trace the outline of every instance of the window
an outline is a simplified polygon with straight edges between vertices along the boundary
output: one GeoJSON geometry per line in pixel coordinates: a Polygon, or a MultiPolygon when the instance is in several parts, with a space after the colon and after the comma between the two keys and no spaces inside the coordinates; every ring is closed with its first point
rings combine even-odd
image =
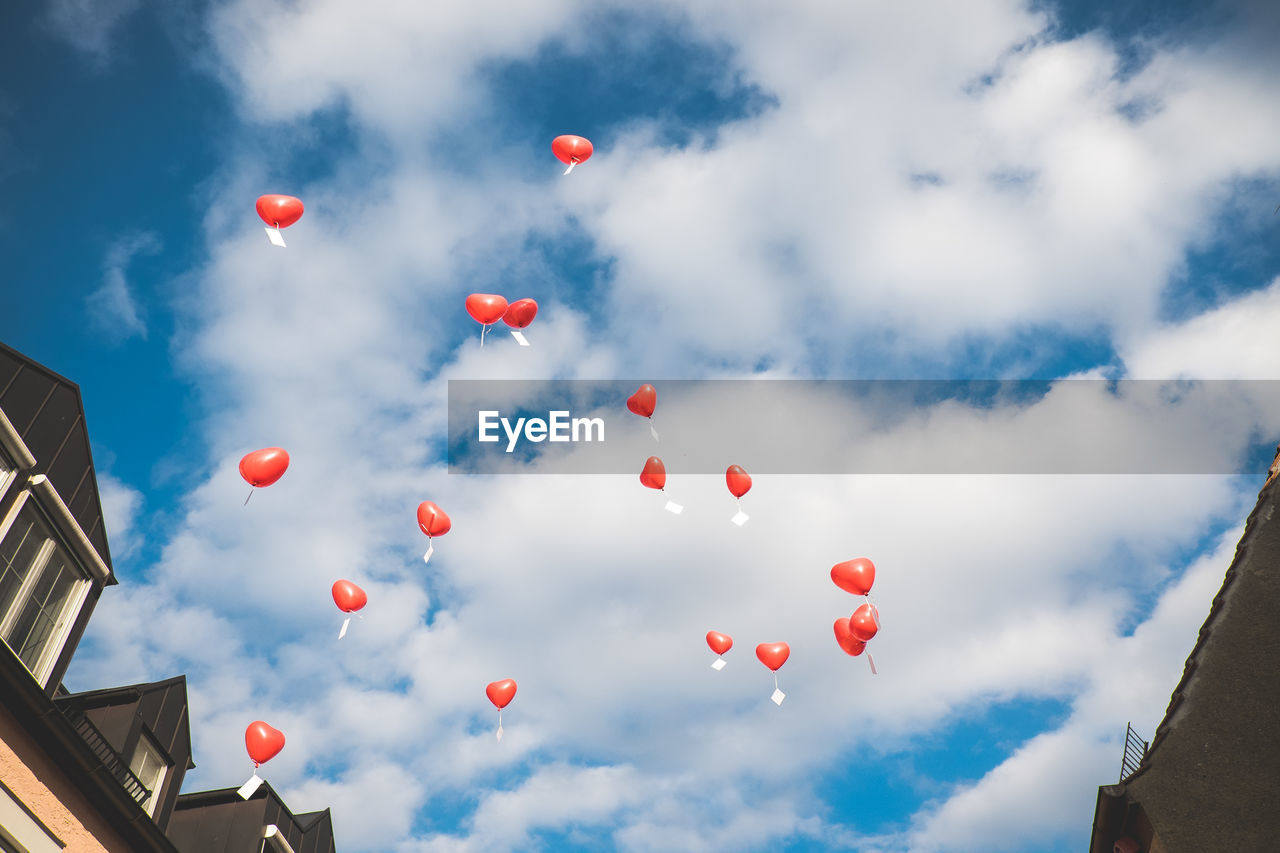
{"type": "Polygon", "coordinates": [[[66,549],[54,539],[49,526],[30,501],[22,503],[0,540],[0,636],[39,681],[43,685],[64,642],[71,622],[89,587],[88,577],[71,559],[66,549]]]}
{"type": "Polygon", "coordinates": [[[66,847],[6,786],[0,783],[0,853],[62,853],[66,847]]]}
{"type": "Polygon", "coordinates": [[[130,764],[130,769],[134,775],[150,792],[149,798],[141,804],[149,816],[153,816],[167,769],[167,765],[159,749],[144,731],[140,736],[130,764]]]}

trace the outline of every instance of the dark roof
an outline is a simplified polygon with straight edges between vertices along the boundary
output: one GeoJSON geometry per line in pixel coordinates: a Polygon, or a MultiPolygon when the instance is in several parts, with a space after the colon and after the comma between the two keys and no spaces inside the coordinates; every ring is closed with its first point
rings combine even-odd
{"type": "Polygon", "coordinates": [[[1275,734],[1280,728],[1280,617],[1280,518],[1275,518],[1280,500],[1280,454],[1279,450],[1228,570],[1188,658],[1166,712],[1138,769],[1120,784],[1100,788],[1092,850],[1110,851],[1114,838],[1105,837],[1124,811],[1141,812],[1168,851],[1272,850],[1280,830],[1280,754],[1275,734]]]}
{"type": "Polygon", "coordinates": [[[182,757],[186,769],[194,769],[195,765],[191,758],[191,743],[185,674],[161,681],[60,695],[55,698],[59,704],[73,705],[86,712],[116,749],[124,750],[127,729],[104,711],[128,710],[143,721],[161,746],[171,758],[182,757]]]}
{"type": "Polygon", "coordinates": [[[0,683],[4,690],[3,705],[28,734],[37,749],[41,750],[98,813],[105,824],[123,839],[133,853],[180,853],[128,792],[123,782],[119,757],[100,742],[91,745],[81,724],[84,718],[72,710],[62,713],[31,677],[21,662],[13,654],[0,654],[0,683]]]}
{"type": "Polygon", "coordinates": [[[37,461],[32,473],[46,475],[108,568],[112,566],[79,386],[0,342],[0,407],[37,461]]]}
{"type": "Polygon", "coordinates": [[[193,760],[185,675],[163,681],[84,692],[55,697],[55,704],[65,711],[82,713],[126,765],[135,751],[144,728],[162,752],[171,769],[162,783],[160,797],[152,818],[162,829],[166,827],[176,802],[186,771],[195,767],[193,760]]]}
{"type": "Polygon", "coordinates": [[[169,837],[181,853],[256,853],[260,851],[265,827],[274,824],[296,853],[336,853],[329,809],[294,816],[268,782],[264,782],[248,800],[241,799],[236,788],[224,789],[181,795],[167,830],[169,837]]]}

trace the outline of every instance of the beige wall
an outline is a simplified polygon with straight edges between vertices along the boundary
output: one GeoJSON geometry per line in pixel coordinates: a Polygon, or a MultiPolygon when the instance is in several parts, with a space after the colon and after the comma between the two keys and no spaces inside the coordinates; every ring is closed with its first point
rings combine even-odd
{"type": "MultiPolygon", "coordinates": [[[[5,707],[0,706],[0,780],[43,825],[65,844],[65,853],[130,853],[125,843],[97,813],[84,797],[16,722],[5,707]]],[[[4,791],[0,789],[0,798],[8,798],[4,791]]]]}

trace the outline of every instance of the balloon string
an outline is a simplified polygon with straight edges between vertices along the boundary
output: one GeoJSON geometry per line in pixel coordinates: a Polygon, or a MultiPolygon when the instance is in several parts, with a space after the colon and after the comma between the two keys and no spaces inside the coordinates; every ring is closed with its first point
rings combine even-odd
{"type": "Polygon", "coordinates": [[[481,348],[484,346],[484,342],[485,334],[488,328],[487,324],[482,324],[481,348]]]}
{"type": "Polygon", "coordinates": [[[777,675],[775,670],[774,674],[775,680],[775,690],[779,690],[778,679],[777,675]]]}
{"type": "Polygon", "coordinates": [[[243,506],[247,506],[247,504],[252,496],[254,489],[251,487],[249,494],[244,503],[243,506]]]}

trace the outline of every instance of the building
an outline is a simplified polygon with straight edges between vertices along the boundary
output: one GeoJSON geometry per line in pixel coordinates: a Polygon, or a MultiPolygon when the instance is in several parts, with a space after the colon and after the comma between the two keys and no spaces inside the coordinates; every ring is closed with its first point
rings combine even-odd
{"type": "Polygon", "coordinates": [[[268,783],[264,782],[248,801],[242,800],[234,788],[183,795],[168,827],[169,836],[183,853],[230,853],[234,851],[258,850],[264,837],[268,838],[279,853],[334,853],[333,827],[329,810],[294,816],[268,783]]]}
{"type": "Polygon", "coordinates": [[[1221,587],[1194,644],[1166,712],[1147,747],[1132,751],[1133,762],[1122,762],[1121,781],[1099,788],[1089,851],[1095,853],[1207,853],[1222,851],[1280,851],[1280,655],[1280,456],[1278,452],[1221,587]]]}
{"type": "Polygon", "coordinates": [[[71,694],[60,685],[95,606],[106,587],[116,585],[79,387],[0,343],[0,641],[0,853],[261,853],[335,853],[329,811],[294,816],[267,784],[245,802],[233,790],[180,794],[185,773],[194,767],[185,678],[71,694]]]}

